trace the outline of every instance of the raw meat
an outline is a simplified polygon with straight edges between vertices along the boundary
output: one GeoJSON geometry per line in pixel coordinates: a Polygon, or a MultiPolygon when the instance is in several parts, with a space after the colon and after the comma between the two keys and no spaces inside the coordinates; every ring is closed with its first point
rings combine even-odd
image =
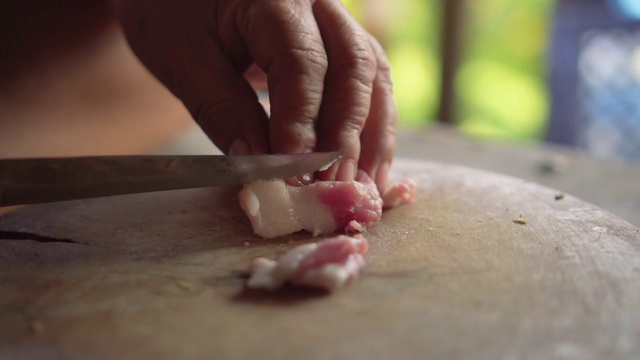
{"type": "Polygon", "coordinates": [[[251,275],[247,282],[249,288],[258,289],[275,290],[287,283],[296,285],[322,288],[331,291],[339,289],[358,276],[360,270],[365,264],[363,255],[368,249],[368,241],[360,235],[353,236],[340,235],[315,243],[311,243],[298,246],[290,250],[277,261],[261,258],[255,259],[250,270],[251,275]]]}
{"type": "MultiPolygon", "coordinates": [[[[406,178],[389,186],[389,190],[381,197],[375,184],[365,172],[359,172],[356,180],[347,182],[318,182],[304,186],[287,186],[283,180],[261,181],[246,185],[239,195],[241,206],[250,220],[255,233],[266,238],[292,233],[303,229],[311,232],[315,235],[342,230],[349,234],[359,233],[380,220],[382,208],[390,208],[414,201],[416,190],[416,183],[410,179],[406,178]]],[[[275,290],[287,283],[322,288],[333,292],[358,276],[360,270],[365,264],[363,254],[368,250],[368,244],[365,238],[360,235],[340,235],[318,242],[298,246],[290,250],[277,261],[261,258],[255,259],[250,270],[251,275],[247,283],[248,288],[275,290]]]]}
{"type": "Polygon", "coordinates": [[[304,186],[289,186],[281,179],[266,181],[259,181],[246,185],[239,195],[240,205],[250,220],[255,233],[265,239],[288,234],[303,230],[311,232],[315,235],[331,233],[336,230],[350,230],[359,229],[363,230],[380,220],[383,203],[375,184],[367,174],[360,171],[355,181],[320,181],[304,186]]]}
{"type": "Polygon", "coordinates": [[[409,178],[404,178],[399,181],[391,184],[385,193],[382,197],[383,203],[383,209],[387,209],[399,206],[400,205],[413,202],[415,198],[417,186],[416,182],[409,178]]]}

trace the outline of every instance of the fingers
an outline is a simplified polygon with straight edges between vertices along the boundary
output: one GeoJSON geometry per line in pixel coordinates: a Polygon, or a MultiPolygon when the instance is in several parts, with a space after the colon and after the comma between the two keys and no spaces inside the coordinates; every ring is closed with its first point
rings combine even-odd
{"type": "Polygon", "coordinates": [[[366,34],[348,14],[346,10],[338,0],[317,0],[314,5],[314,12],[322,34],[329,59],[329,66],[325,82],[325,91],[318,124],[319,150],[339,150],[343,152],[343,159],[321,175],[321,179],[354,180],[360,154],[360,135],[364,127],[369,112],[376,62],[366,34]]]}
{"type": "Polygon", "coordinates": [[[380,46],[350,16],[339,0],[182,0],[123,0],[122,21],[131,47],[150,70],[183,102],[200,125],[222,151],[239,154],[272,152],[288,153],[318,150],[340,150],[344,155],[341,162],[318,176],[322,179],[353,180],[359,167],[375,179],[379,189],[383,190],[395,148],[396,112],[387,62],[380,46]],[[268,119],[253,90],[242,74],[253,61],[267,76],[272,116],[268,119]]]}
{"type": "Polygon", "coordinates": [[[196,121],[223,152],[240,154],[269,152],[267,132],[268,123],[266,114],[258,102],[256,95],[235,65],[212,38],[206,26],[210,23],[215,9],[203,9],[200,1],[148,0],[130,0],[123,3],[121,11],[121,21],[130,44],[134,51],[142,61],[177,97],[181,99],[196,121]]]}
{"type": "Polygon", "coordinates": [[[180,88],[180,97],[196,121],[214,142],[219,147],[226,153],[234,155],[243,155],[265,153],[270,152],[269,143],[267,135],[268,123],[268,118],[255,93],[240,74],[228,62],[217,66],[206,65],[200,66],[191,66],[183,72],[184,80],[190,84],[187,88],[180,88]]]}
{"type": "Polygon", "coordinates": [[[373,178],[382,194],[385,191],[390,167],[395,154],[396,142],[396,130],[398,118],[397,109],[393,96],[393,89],[389,65],[381,45],[370,35],[370,43],[376,57],[377,67],[373,87],[371,106],[366,125],[361,135],[361,154],[359,162],[359,167],[373,178]]]}
{"type": "Polygon", "coordinates": [[[329,66],[325,81],[325,91],[317,127],[318,131],[318,150],[341,150],[344,154],[342,161],[321,175],[322,179],[353,180],[358,167],[368,173],[376,182],[380,190],[384,190],[390,165],[395,152],[395,131],[397,119],[396,107],[393,98],[389,66],[382,49],[379,44],[352,19],[338,0],[317,0],[314,5],[314,10],[323,38],[329,61],[329,66]]]}
{"type": "Polygon", "coordinates": [[[315,125],[321,104],[328,61],[320,33],[312,12],[309,1],[256,1],[246,8],[240,9],[237,23],[241,38],[245,41],[255,63],[267,73],[271,112],[269,131],[271,151],[285,153],[313,151],[316,146],[316,138],[315,125]]]}

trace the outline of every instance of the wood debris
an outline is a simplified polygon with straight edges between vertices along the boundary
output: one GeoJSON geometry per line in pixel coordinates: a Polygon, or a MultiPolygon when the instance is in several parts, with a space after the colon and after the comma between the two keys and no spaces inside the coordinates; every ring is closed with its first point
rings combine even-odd
{"type": "Polygon", "coordinates": [[[177,287],[185,291],[191,292],[196,290],[196,285],[195,285],[192,283],[184,280],[180,280],[176,282],[177,287]]]}
{"type": "Polygon", "coordinates": [[[512,220],[514,223],[521,224],[527,224],[527,220],[524,217],[520,216],[519,217],[512,220]]]}

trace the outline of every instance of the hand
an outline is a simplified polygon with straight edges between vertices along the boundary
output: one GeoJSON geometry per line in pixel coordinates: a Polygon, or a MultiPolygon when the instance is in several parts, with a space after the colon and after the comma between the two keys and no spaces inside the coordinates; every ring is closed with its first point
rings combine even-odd
{"type": "Polygon", "coordinates": [[[131,47],[145,65],[181,100],[204,131],[223,152],[236,154],[281,153],[340,150],[345,154],[340,163],[317,176],[324,180],[353,180],[358,167],[374,178],[380,190],[384,190],[390,164],[394,156],[397,115],[393,97],[388,64],[381,46],[350,16],[339,0],[122,0],[117,2],[120,18],[131,47]],[[254,90],[242,75],[254,63],[267,74],[271,109],[270,120],[259,103],[254,90]]]}

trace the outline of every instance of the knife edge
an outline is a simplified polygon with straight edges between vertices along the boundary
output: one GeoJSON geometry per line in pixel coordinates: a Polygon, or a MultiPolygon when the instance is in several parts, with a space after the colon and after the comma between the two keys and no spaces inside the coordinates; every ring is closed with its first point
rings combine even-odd
{"type": "Polygon", "coordinates": [[[99,156],[59,158],[0,159],[0,206],[50,202],[147,192],[207,187],[249,183],[261,179],[286,178],[310,173],[333,163],[342,155],[338,152],[236,156],[212,155],[179,156],[167,155],[99,156]]]}

